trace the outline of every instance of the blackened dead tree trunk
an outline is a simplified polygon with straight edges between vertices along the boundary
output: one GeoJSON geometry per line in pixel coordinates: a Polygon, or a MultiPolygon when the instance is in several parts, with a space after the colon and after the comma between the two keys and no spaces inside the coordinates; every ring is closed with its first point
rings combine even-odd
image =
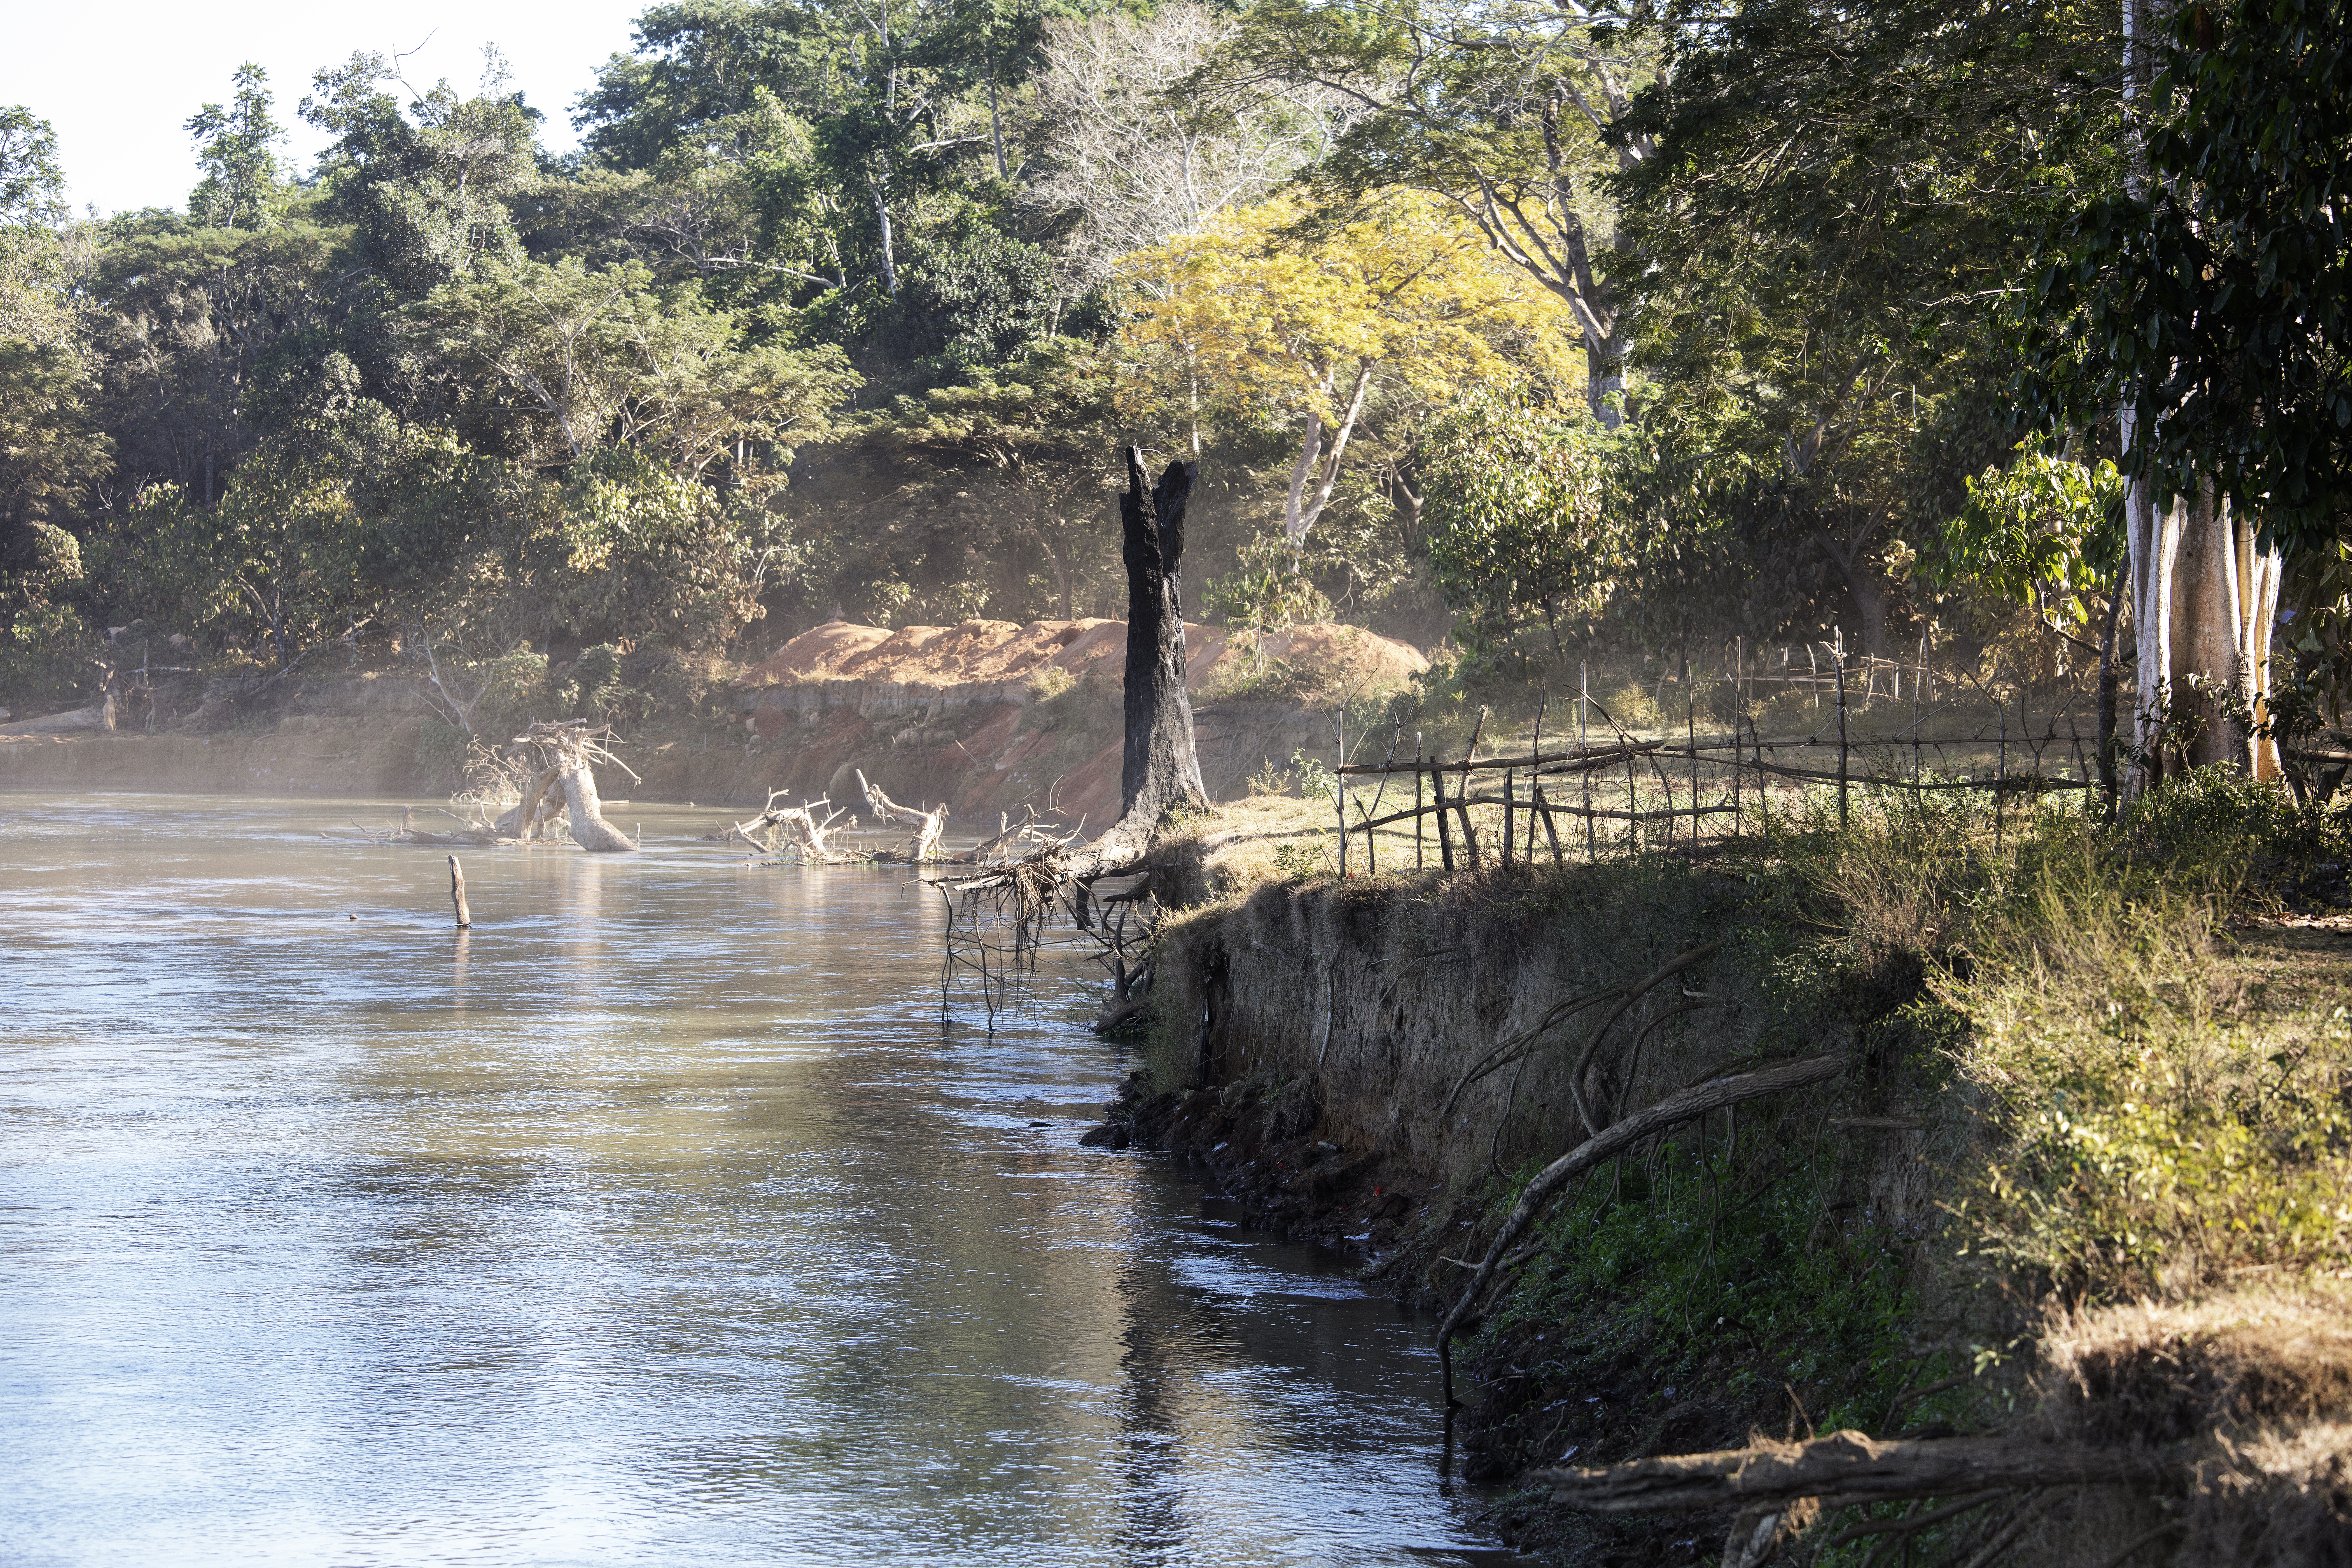
{"type": "Polygon", "coordinates": [[[1139,829],[1145,837],[1169,806],[1180,802],[1205,809],[1206,795],[1199,771],[1185,676],[1186,656],[1181,612],[1180,574],[1185,515],[1197,477],[1197,463],[1172,462],[1149,490],[1140,448],[1129,447],[1126,456],[1130,488],[1121,500],[1122,552],[1129,582],[1129,614],[1125,672],[1121,827],[1139,829]]]}
{"type": "Polygon", "coordinates": [[[1129,597],[1125,683],[1121,816],[1111,827],[1079,850],[1050,847],[1003,873],[955,885],[967,893],[1018,880],[1023,885],[1087,879],[1122,870],[1143,858],[1163,814],[1180,803],[1205,810],[1208,803],[1197,760],[1187,687],[1180,578],[1185,515],[1197,479],[1197,463],[1172,461],[1154,486],[1149,482],[1140,448],[1129,447],[1125,454],[1130,487],[1121,499],[1122,556],[1129,572],[1129,597]]]}

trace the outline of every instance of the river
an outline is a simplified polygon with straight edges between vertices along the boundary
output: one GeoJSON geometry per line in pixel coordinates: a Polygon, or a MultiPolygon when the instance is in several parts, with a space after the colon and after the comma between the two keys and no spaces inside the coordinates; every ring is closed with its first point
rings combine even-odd
{"type": "Polygon", "coordinates": [[[1160,1156],[1077,1146],[1124,1069],[1120,1050],[1084,1031],[1051,964],[1038,1000],[988,1028],[971,998],[940,992],[940,899],[899,870],[761,867],[706,841],[718,813],[618,806],[649,847],[620,858],[551,849],[464,854],[474,929],[454,931],[442,855],[336,836],[351,818],[387,822],[392,804],[23,794],[0,797],[0,934],[8,1054],[0,1099],[0,1560],[9,1563],[793,1563],[1449,1564],[1498,1562],[1439,1482],[1436,1382],[1426,1322],[1350,1281],[1339,1258],[1250,1232],[1229,1204],[1160,1156]]]}

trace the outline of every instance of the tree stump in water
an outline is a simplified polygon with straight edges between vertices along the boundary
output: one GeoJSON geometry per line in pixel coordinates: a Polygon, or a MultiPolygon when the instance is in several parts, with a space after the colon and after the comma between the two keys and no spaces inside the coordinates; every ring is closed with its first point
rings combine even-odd
{"type": "Polygon", "coordinates": [[[611,731],[577,721],[566,723],[538,723],[510,743],[533,763],[533,771],[516,805],[499,817],[494,827],[500,837],[531,840],[543,824],[565,811],[572,837],[583,849],[597,853],[635,851],[639,846],[604,819],[592,764],[602,760],[629,772],[605,747],[611,731]]]}

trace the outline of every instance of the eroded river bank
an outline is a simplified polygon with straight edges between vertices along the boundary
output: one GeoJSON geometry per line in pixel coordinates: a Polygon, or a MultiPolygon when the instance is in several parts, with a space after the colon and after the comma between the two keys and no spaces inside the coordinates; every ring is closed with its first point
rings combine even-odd
{"type": "Polygon", "coordinates": [[[758,867],[698,838],[714,814],[624,808],[650,847],[625,858],[537,849],[467,857],[474,930],[452,931],[440,856],[319,836],[383,805],[29,794],[0,797],[10,848],[0,868],[10,1024],[0,1185],[0,1556],[11,1562],[1458,1563],[1486,1559],[1467,1500],[1444,1493],[1429,1323],[1350,1280],[1339,1257],[1266,1238],[1164,1156],[1077,1146],[1129,1064],[1048,1000],[985,1031],[975,1008],[939,991],[940,900],[898,870],[758,867]]]}

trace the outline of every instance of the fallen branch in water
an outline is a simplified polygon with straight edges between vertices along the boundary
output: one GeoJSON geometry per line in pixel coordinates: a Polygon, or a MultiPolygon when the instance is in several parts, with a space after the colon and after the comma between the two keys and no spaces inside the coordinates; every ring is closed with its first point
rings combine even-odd
{"type": "Polygon", "coordinates": [[[784,791],[771,791],[762,812],[750,822],[734,824],[736,833],[745,840],[772,854],[794,853],[803,864],[832,865],[858,863],[872,858],[865,853],[840,848],[830,841],[835,824],[846,812],[835,809],[820,819],[815,814],[831,803],[824,799],[801,806],[777,806],[776,802],[784,791]],[[761,829],[772,829],[767,841],[757,836],[761,829]]]}
{"type": "Polygon", "coordinates": [[[947,814],[946,804],[928,812],[900,805],[866,778],[861,770],[853,770],[869,811],[880,821],[913,828],[917,835],[903,853],[903,858],[911,863],[926,863],[944,858],[938,848],[947,814]]]}

